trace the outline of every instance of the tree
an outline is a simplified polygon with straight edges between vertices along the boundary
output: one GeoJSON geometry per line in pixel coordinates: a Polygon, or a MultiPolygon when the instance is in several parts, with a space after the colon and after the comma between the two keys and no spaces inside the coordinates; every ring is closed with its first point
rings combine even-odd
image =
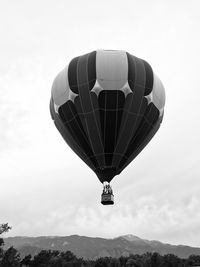
{"type": "Polygon", "coordinates": [[[154,267],[161,266],[162,262],[162,256],[156,252],[154,252],[151,257],[151,266],[154,267]]]}
{"type": "Polygon", "coordinates": [[[103,257],[105,258],[100,258],[96,260],[94,267],[109,267],[110,259],[107,257],[103,257]]]}
{"type": "Polygon", "coordinates": [[[23,266],[25,266],[29,267],[31,264],[31,260],[32,256],[29,254],[30,255],[26,255],[21,261],[21,265],[23,266]]]}
{"type": "Polygon", "coordinates": [[[121,266],[125,266],[127,261],[127,257],[123,256],[122,255],[119,259],[120,263],[121,266]]]}
{"type": "Polygon", "coordinates": [[[67,262],[71,262],[77,260],[77,257],[70,251],[65,251],[67,252],[62,252],[60,253],[60,257],[67,262]]]}
{"type": "Polygon", "coordinates": [[[9,231],[11,228],[8,224],[9,223],[4,223],[6,224],[0,224],[0,235],[4,233],[9,231]]]}
{"type": "MultiPolygon", "coordinates": [[[[11,228],[8,224],[9,223],[4,223],[6,224],[0,224],[0,235],[9,231],[11,228]]],[[[2,248],[4,244],[4,242],[3,238],[0,238],[0,264],[3,257],[3,248],[2,248]]]]}
{"type": "Polygon", "coordinates": [[[168,267],[176,267],[180,266],[180,259],[176,256],[172,254],[167,254],[163,256],[164,262],[163,266],[168,267]]]}
{"type": "Polygon", "coordinates": [[[20,267],[20,255],[17,250],[13,247],[11,247],[7,249],[4,253],[1,263],[1,267],[20,267]]]}
{"type": "Polygon", "coordinates": [[[31,266],[43,267],[50,266],[50,262],[51,262],[53,258],[57,257],[59,255],[59,251],[43,250],[40,252],[35,256],[34,257],[31,263],[31,266]]]}
{"type": "Polygon", "coordinates": [[[111,258],[110,261],[110,267],[120,267],[121,265],[119,259],[113,258],[111,258]]]}
{"type": "MultiPolygon", "coordinates": [[[[4,233],[8,232],[11,228],[12,227],[8,226],[8,223],[4,223],[6,224],[0,224],[0,235],[2,235],[4,233]]],[[[0,238],[0,247],[3,246],[4,242],[2,238],[0,238]]]]}
{"type": "Polygon", "coordinates": [[[138,267],[137,261],[135,259],[131,258],[127,260],[129,261],[126,262],[126,266],[129,267],[138,267]]]}

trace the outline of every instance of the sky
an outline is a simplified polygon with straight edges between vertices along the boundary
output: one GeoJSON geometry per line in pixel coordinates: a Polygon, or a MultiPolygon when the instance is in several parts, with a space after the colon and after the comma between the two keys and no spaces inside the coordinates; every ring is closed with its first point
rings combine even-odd
{"type": "Polygon", "coordinates": [[[199,14],[200,2],[196,0],[187,1],[183,0],[125,0],[121,1],[113,0],[84,0],[18,0],[0,0],[0,149],[0,223],[8,222],[12,229],[6,236],[30,236],[59,235],[64,236],[74,234],[112,238],[126,234],[132,234],[142,238],[174,244],[183,244],[200,247],[200,164],[199,149],[200,123],[199,119],[200,77],[200,18],[199,14]],[[99,203],[102,187],[96,176],[66,144],[55,127],[49,112],[49,104],[52,83],[57,73],[65,67],[72,58],[97,49],[109,49],[124,50],[149,62],[163,83],[166,91],[166,102],[163,122],[155,137],[133,162],[118,176],[113,179],[112,185],[115,196],[115,206],[104,206],[99,203]]]}

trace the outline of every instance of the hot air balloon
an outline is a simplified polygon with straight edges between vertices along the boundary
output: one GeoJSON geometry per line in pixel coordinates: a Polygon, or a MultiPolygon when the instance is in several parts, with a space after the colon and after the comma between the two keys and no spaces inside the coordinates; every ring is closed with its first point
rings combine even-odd
{"type": "Polygon", "coordinates": [[[108,50],[98,50],[72,59],[68,66],[66,67],[58,74],[53,83],[50,104],[50,111],[56,127],[66,142],[71,148],[96,174],[101,183],[103,183],[103,192],[101,198],[101,203],[107,205],[114,203],[114,198],[110,182],[117,175],[137,156],[153,137],[159,128],[162,121],[164,112],[165,96],[164,88],[161,82],[147,62],[124,51],[108,50]]]}

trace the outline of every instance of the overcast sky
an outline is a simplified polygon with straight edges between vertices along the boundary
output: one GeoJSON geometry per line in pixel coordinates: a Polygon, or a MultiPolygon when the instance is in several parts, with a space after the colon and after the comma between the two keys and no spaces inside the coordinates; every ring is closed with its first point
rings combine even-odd
{"type": "Polygon", "coordinates": [[[0,0],[0,223],[9,223],[13,228],[7,236],[24,235],[32,236],[45,235],[66,235],[77,234],[110,238],[125,234],[133,234],[146,239],[154,239],[175,244],[183,244],[200,246],[200,158],[199,154],[200,120],[200,15],[199,17],[200,1],[148,0],[129,1],[87,0],[83,1],[51,0],[0,0]],[[74,57],[98,49],[121,49],[148,61],[162,81],[166,90],[166,102],[164,119],[160,129],[154,138],[142,152],[119,176],[115,177],[112,183],[115,195],[115,206],[101,206],[100,201],[102,186],[96,176],[71,150],[65,143],[53,124],[49,112],[49,103],[52,81],[57,74],[74,57]]]}

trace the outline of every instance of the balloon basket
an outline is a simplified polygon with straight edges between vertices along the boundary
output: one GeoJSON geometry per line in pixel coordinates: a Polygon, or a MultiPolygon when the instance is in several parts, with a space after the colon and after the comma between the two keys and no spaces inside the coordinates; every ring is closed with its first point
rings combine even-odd
{"type": "Polygon", "coordinates": [[[104,205],[113,205],[114,203],[114,195],[110,194],[106,194],[102,193],[101,198],[101,203],[104,205]]]}

